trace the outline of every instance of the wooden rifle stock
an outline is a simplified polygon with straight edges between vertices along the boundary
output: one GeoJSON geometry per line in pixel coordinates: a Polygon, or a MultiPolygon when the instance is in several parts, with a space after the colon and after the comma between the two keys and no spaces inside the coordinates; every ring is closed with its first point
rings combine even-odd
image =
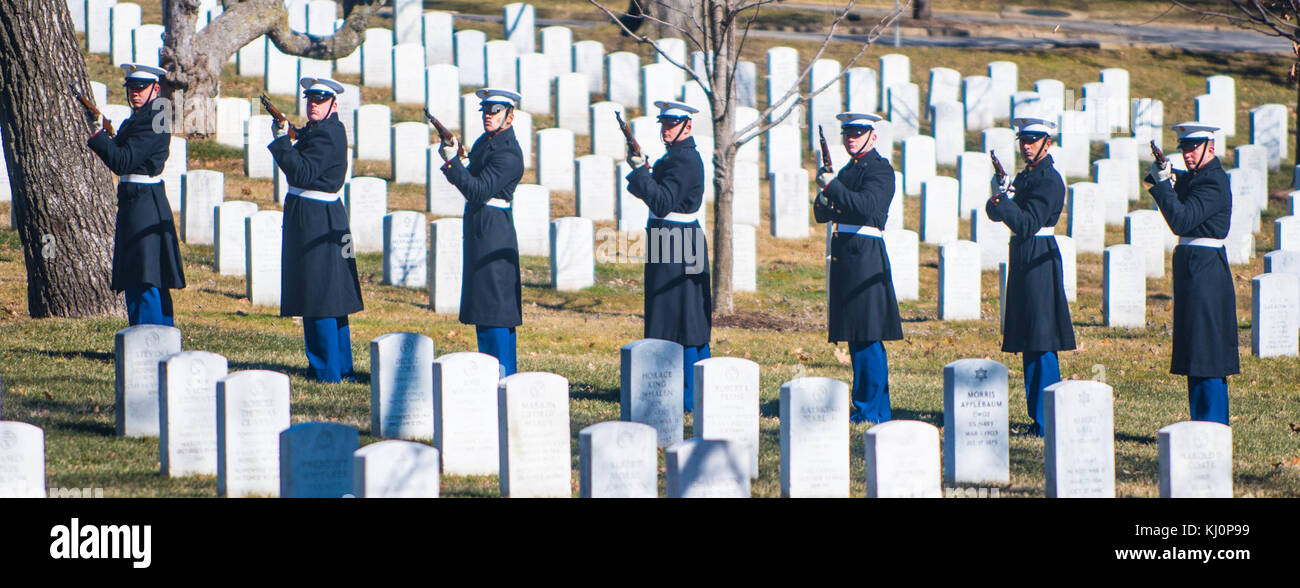
{"type": "Polygon", "coordinates": [[[286,116],[273,105],[267,95],[262,94],[260,98],[264,110],[276,120],[282,123],[288,125],[288,135],[291,140],[296,140],[296,129],[288,120],[286,116]]]}
{"type": "Polygon", "coordinates": [[[641,156],[642,152],[641,147],[634,137],[630,129],[621,116],[620,111],[615,111],[614,114],[621,130],[625,137],[629,151],[629,156],[641,156]]]}
{"type": "Polygon", "coordinates": [[[1156,144],[1152,139],[1150,145],[1151,151],[1155,161],[1159,167],[1163,168],[1167,164],[1167,160],[1161,149],[1156,144]]]}
{"type": "Polygon", "coordinates": [[[104,117],[96,105],[80,92],[78,88],[69,82],[69,87],[74,95],[89,112],[94,116],[101,119],[101,125],[111,138],[115,136],[115,131],[112,122],[106,117],[104,117]]]}
{"type": "Polygon", "coordinates": [[[821,153],[822,166],[825,171],[833,171],[834,169],[833,163],[829,152],[829,148],[821,125],[819,123],[818,129],[821,153]]]}
{"type": "Polygon", "coordinates": [[[996,177],[1000,186],[1005,180],[1007,174],[993,150],[990,150],[989,153],[996,177]]]}
{"type": "Polygon", "coordinates": [[[434,127],[439,136],[440,140],[443,144],[449,144],[455,141],[458,146],[458,157],[463,158],[468,158],[463,143],[457,141],[453,133],[438,121],[438,119],[434,116],[425,107],[424,112],[425,117],[434,127]]]}

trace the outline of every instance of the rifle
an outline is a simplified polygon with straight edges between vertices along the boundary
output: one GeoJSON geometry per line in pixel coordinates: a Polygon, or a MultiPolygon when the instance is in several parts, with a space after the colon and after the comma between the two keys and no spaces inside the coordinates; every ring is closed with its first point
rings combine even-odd
{"type": "Polygon", "coordinates": [[[619,111],[615,111],[615,116],[621,130],[625,137],[629,151],[628,156],[641,156],[642,152],[641,148],[636,140],[627,124],[623,120],[619,111]]]}
{"type": "Polygon", "coordinates": [[[1161,149],[1156,144],[1153,139],[1150,142],[1150,147],[1155,161],[1159,167],[1163,168],[1166,164],[1167,160],[1161,149]]]}
{"type": "Polygon", "coordinates": [[[822,166],[825,171],[834,171],[833,163],[830,156],[828,144],[825,138],[822,127],[819,123],[818,129],[821,153],[822,166]]]}
{"type": "Polygon", "coordinates": [[[993,150],[990,150],[989,153],[998,183],[1000,186],[1005,180],[1007,174],[993,150]]]}
{"type": "MultiPolygon", "coordinates": [[[[435,127],[440,139],[443,144],[449,144],[456,141],[454,134],[437,120],[425,107],[424,114],[427,120],[435,127]]],[[[468,158],[463,143],[457,142],[458,146],[458,158],[468,158]]]]}
{"type": "Polygon", "coordinates": [[[115,131],[111,120],[103,116],[102,114],[93,102],[83,95],[77,87],[71,83],[68,84],[73,94],[92,115],[102,120],[101,125],[111,138],[115,136],[115,131]]]}
{"type": "Polygon", "coordinates": [[[260,98],[264,110],[276,120],[288,125],[288,135],[291,141],[296,139],[296,129],[288,120],[286,116],[273,105],[266,94],[262,94],[260,98]]]}

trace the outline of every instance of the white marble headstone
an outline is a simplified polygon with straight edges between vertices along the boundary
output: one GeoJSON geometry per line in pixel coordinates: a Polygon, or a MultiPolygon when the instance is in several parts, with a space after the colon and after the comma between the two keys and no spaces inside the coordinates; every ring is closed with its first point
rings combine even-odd
{"type": "Polygon", "coordinates": [[[665,450],[667,497],[672,498],[750,498],[750,480],[745,445],[727,440],[690,439],[673,444],[665,450]]]}
{"type": "Polygon", "coordinates": [[[429,292],[429,308],[438,314],[459,314],[462,286],[463,255],[462,251],[463,233],[463,222],[461,218],[452,217],[437,219],[429,224],[429,248],[427,261],[428,277],[426,281],[429,292]]]}
{"type": "Polygon", "coordinates": [[[941,176],[933,176],[921,181],[921,210],[920,221],[921,237],[924,242],[934,244],[941,244],[958,238],[958,195],[959,185],[957,179],[941,176]]]}
{"type": "Polygon", "coordinates": [[[218,494],[223,497],[278,496],[280,488],[280,453],[279,434],[290,426],[290,381],[288,375],[266,370],[248,370],[231,373],[217,382],[216,402],[217,410],[217,476],[218,494]]]}
{"type": "Polygon", "coordinates": [[[399,440],[386,440],[364,446],[353,453],[352,462],[352,494],[358,498],[437,498],[440,494],[440,462],[438,450],[422,443],[399,440]]]}
{"type": "Polygon", "coordinates": [[[979,246],[974,242],[962,240],[953,240],[940,245],[938,289],[938,307],[940,320],[978,320],[980,315],[981,289],[980,285],[979,246]]]}
{"type": "Polygon", "coordinates": [[[443,355],[433,362],[433,384],[434,446],[438,448],[442,456],[443,473],[453,475],[492,475],[498,473],[499,463],[498,412],[497,386],[500,375],[499,361],[491,355],[473,352],[457,352],[443,355]]]}
{"type": "Polygon", "coordinates": [[[583,498],[656,498],[658,491],[657,435],[654,428],[640,423],[616,421],[607,421],[588,426],[579,432],[580,489],[579,496],[583,498]]]}
{"type": "Polygon", "coordinates": [[[564,498],[572,496],[569,418],[569,386],[567,378],[554,374],[541,372],[525,372],[507,376],[498,382],[498,402],[500,470],[499,485],[503,497],[533,498],[550,497],[564,498]]]}
{"type": "Polygon", "coordinates": [[[1109,327],[1133,327],[1140,328],[1145,326],[1146,300],[1146,265],[1145,256],[1141,250],[1131,245],[1113,245],[1105,248],[1104,255],[1103,296],[1103,313],[1105,325],[1109,327]]]}
{"type": "Polygon", "coordinates": [[[427,262],[427,227],[425,217],[422,213],[411,211],[397,211],[383,216],[383,284],[411,288],[425,288],[428,273],[427,262]]]}
{"type": "Polygon", "coordinates": [[[1288,273],[1266,273],[1252,278],[1252,309],[1251,330],[1252,354],[1257,357],[1295,357],[1299,355],[1300,320],[1300,278],[1288,273]]]}
{"type": "Polygon", "coordinates": [[[159,411],[160,415],[159,450],[161,475],[173,477],[193,475],[217,475],[216,393],[217,382],[228,375],[228,360],[220,355],[204,351],[185,351],[168,356],[159,362],[159,411]]]}
{"type": "Polygon", "coordinates": [[[594,225],[590,219],[577,217],[565,217],[551,221],[550,232],[550,279],[551,287],[560,291],[575,291],[595,285],[595,269],[594,246],[595,232],[594,225]]]}
{"type": "Polygon", "coordinates": [[[1115,467],[1112,387],[1100,382],[1083,380],[1066,380],[1046,387],[1043,392],[1045,441],[1044,445],[1046,492],[1048,498],[1113,498],[1115,494],[1115,467]]]}
{"type": "Polygon", "coordinates": [[[353,485],[353,453],[359,448],[359,435],[356,427],[336,422],[307,422],[294,425],[281,432],[279,436],[280,446],[280,490],[279,496],[283,498],[341,498],[351,493],[353,485]]]}
{"type": "Polygon", "coordinates": [[[1009,436],[1008,369],[1002,364],[994,360],[970,358],[955,361],[944,366],[944,449],[945,479],[951,483],[993,483],[1004,484],[1010,482],[1009,465],[1009,436]]]}
{"type": "Polygon", "coordinates": [[[783,497],[812,497],[845,498],[849,496],[849,387],[843,382],[825,377],[802,377],[787,382],[780,387],[781,487],[783,497]]]}
{"type": "Polygon", "coordinates": [[[432,388],[430,370],[434,355],[434,342],[423,334],[402,332],[381,335],[370,342],[371,381],[370,414],[371,435],[383,438],[432,439],[434,435],[432,388]]]}
{"type": "Polygon", "coordinates": [[[45,447],[44,432],[41,428],[24,422],[0,421],[0,498],[42,498],[46,496],[45,473],[45,447]]]}
{"type": "Polygon", "coordinates": [[[156,437],[159,433],[159,360],[181,351],[181,330],[169,326],[141,324],[129,327],[117,332],[114,337],[115,357],[115,415],[117,435],[127,437],[156,437]]]}
{"type": "Polygon", "coordinates": [[[658,446],[662,448],[681,441],[683,437],[683,391],[684,379],[682,346],[675,342],[652,339],[641,339],[622,346],[621,352],[620,420],[647,424],[657,431],[658,446]]]}
{"type": "Polygon", "coordinates": [[[938,429],[929,423],[907,420],[895,420],[874,426],[864,434],[864,446],[867,496],[871,498],[942,498],[940,483],[940,446],[938,429]]]}
{"type": "Polygon", "coordinates": [[[891,268],[892,280],[897,300],[917,300],[919,296],[919,235],[912,230],[886,230],[883,237],[891,268]]]}
{"type": "Polygon", "coordinates": [[[711,357],[697,362],[692,368],[694,380],[694,437],[705,439],[730,439],[747,447],[751,477],[758,477],[760,399],[759,394],[759,364],[749,360],[731,357],[711,357]]]}
{"type": "Polygon", "coordinates": [[[771,232],[773,236],[782,239],[801,239],[809,236],[810,201],[808,172],[801,169],[776,172],[768,174],[769,190],[769,200],[771,232]]]}
{"type": "Polygon", "coordinates": [[[1231,498],[1233,494],[1233,460],[1232,431],[1230,427],[1221,423],[1201,421],[1184,421],[1163,427],[1157,432],[1158,446],[1160,498],[1231,498]]]}

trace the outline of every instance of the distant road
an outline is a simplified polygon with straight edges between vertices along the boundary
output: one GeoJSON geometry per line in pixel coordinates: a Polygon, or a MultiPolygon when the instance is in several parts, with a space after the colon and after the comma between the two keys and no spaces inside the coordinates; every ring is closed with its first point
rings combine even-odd
{"type": "MultiPolygon", "coordinates": [[[[1059,47],[1095,47],[1102,43],[1126,42],[1199,51],[1223,52],[1292,53],[1291,43],[1285,39],[1233,27],[1224,23],[1220,31],[1207,28],[1149,24],[1133,25],[1114,21],[1062,19],[1006,18],[993,14],[958,13],[935,11],[936,19],[958,25],[964,22],[984,25],[1055,26],[1072,34],[1072,38],[1040,38],[1013,36],[900,36],[900,46],[967,47],[997,50],[1041,49],[1059,47]]],[[[821,33],[751,30],[750,35],[765,38],[797,40],[817,40],[822,38],[821,33]]],[[[551,26],[591,27],[605,22],[598,20],[575,20],[537,19],[538,25],[551,26]]],[[[780,7],[829,12],[836,11],[830,6],[782,3],[780,7]]],[[[457,14],[457,18],[495,22],[503,19],[500,15],[457,14]]],[[[875,9],[855,10],[863,16],[883,16],[887,11],[875,9]]],[[[865,35],[837,35],[836,39],[859,42],[865,39],[865,35]]],[[[893,32],[886,32],[879,41],[882,45],[892,45],[893,32]]]]}

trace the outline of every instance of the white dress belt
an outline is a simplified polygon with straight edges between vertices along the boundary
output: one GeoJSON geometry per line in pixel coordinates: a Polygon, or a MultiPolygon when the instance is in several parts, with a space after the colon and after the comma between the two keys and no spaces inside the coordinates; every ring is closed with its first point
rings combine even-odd
{"type": "Polygon", "coordinates": [[[835,230],[838,233],[855,233],[858,235],[870,237],[883,238],[883,232],[877,227],[853,225],[852,224],[838,223],[835,230]]]}
{"type": "Polygon", "coordinates": [[[339,192],[328,192],[312,190],[308,190],[292,186],[289,186],[287,193],[290,195],[294,195],[305,198],[325,202],[332,202],[338,200],[339,196],[339,192]]]}
{"type": "Polygon", "coordinates": [[[1220,248],[1225,246],[1225,239],[1182,237],[1180,235],[1178,245],[1185,245],[1203,247],[1220,248]]]}
{"type": "Polygon", "coordinates": [[[485,205],[501,209],[511,209],[511,203],[503,199],[497,198],[493,198],[485,201],[485,205]]]}
{"type": "Polygon", "coordinates": [[[162,182],[162,175],[153,176],[138,174],[127,174],[119,177],[119,183],[156,184],[162,182]]]}
{"type": "Polygon", "coordinates": [[[650,218],[672,222],[688,224],[697,221],[696,217],[692,214],[676,212],[671,212],[662,217],[650,212],[650,218]]]}
{"type": "Polygon", "coordinates": [[[1044,227],[1038,230],[1035,234],[1036,237],[1055,237],[1055,232],[1054,227],[1044,227]]]}

